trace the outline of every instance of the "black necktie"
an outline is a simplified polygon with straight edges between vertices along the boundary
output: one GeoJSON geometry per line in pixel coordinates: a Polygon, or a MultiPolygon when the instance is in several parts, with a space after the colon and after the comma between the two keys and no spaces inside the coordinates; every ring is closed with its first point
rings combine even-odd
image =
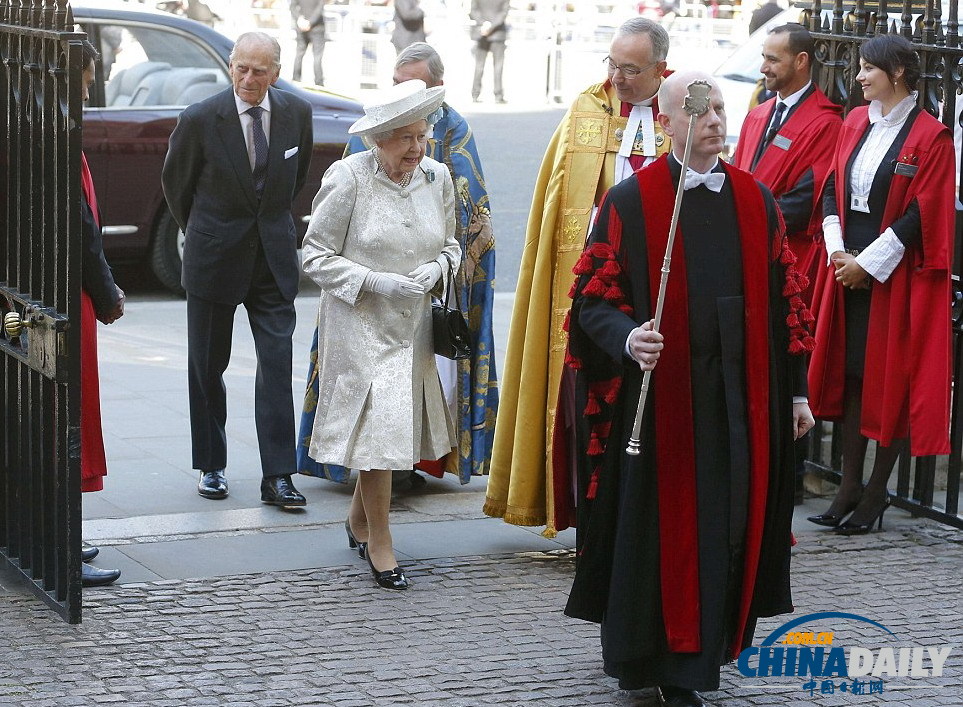
{"type": "Polygon", "coordinates": [[[260,197],[264,187],[266,175],[268,151],[268,143],[261,120],[264,109],[259,106],[254,106],[246,111],[253,119],[252,134],[255,156],[255,161],[252,173],[256,194],[260,197]]]}
{"type": "Polygon", "coordinates": [[[778,101],[775,110],[771,123],[766,135],[765,142],[768,143],[772,142],[778,131],[781,126],[782,118],[785,107],[785,103],[778,101]]]}

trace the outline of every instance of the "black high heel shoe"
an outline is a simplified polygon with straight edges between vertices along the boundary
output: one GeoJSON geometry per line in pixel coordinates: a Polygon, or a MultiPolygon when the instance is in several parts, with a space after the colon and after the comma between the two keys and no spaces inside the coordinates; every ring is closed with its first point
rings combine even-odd
{"type": "Polygon", "coordinates": [[[395,590],[404,590],[408,589],[410,585],[409,581],[400,567],[396,567],[390,570],[382,571],[378,571],[374,566],[369,555],[366,558],[375,580],[380,587],[395,590]]]}
{"type": "Polygon", "coordinates": [[[366,558],[367,542],[361,542],[356,539],[351,529],[349,520],[346,518],[345,525],[345,529],[348,539],[348,545],[350,549],[357,549],[360,558],[366,558]]]}
{"type": "Polygon", "coordinates": [[[808,521],[821,526],[834,528],[838,527],[844,518],[855,510],[861,499],[858,498],[850,504],[838,515],[831,514],[828,512],[821,514],[807,517],[808,521]]]}
{"type": "Polygon", "coordinates": [[[878,531],[882,529],[883,516],[890,504],[888,496],[884,502],[882,508],[866,523],[855,523],[848,521],[837,526],[834,530],[836,534],[848,536],[867,534],[871,531],[874,524],[876,524],[878,531]]]}

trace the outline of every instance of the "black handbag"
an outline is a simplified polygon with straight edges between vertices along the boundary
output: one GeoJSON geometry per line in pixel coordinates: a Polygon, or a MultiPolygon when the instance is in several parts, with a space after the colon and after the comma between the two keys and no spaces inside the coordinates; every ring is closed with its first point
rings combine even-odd
{"type": "Polygon", "coordinates": [[[454,360],[468,359],[472,353],[470,334],[468,324],[461,310],[459,288],[454,279],[453,269],[449,263],[449,274],[448,285],[444,302],[432,302],[432,318],[434,351],[437,355],[454,360]],[[456,308],[450,308],[451,290],[455,290],[456,308]]]}

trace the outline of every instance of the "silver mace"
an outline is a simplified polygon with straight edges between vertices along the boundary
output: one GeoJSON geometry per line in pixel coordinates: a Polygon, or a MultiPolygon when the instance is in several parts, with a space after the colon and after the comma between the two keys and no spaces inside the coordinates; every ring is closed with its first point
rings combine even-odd
{"type": "MultiPolygon", "coordinates": [[[[707,81],[697,80],[688,84],[684,105],[684,110],[689,116],[687,135],[682,162],[680,177],[676,192],[665,254],[662,267],[654,319],[654,331],[660,330],[668,277],[670,272],[671,254],[674,244],[684,187],[685,178],[690,160],[692,140],[697,117],[707,112],[709,104],[708,97],[711,86],[707,81]]],[[[626,453],[637,457],[641,452],[641,430],[652,370],[645,370],[643,374],[640,395],[631,437],[626,448],[626,453]]]]}

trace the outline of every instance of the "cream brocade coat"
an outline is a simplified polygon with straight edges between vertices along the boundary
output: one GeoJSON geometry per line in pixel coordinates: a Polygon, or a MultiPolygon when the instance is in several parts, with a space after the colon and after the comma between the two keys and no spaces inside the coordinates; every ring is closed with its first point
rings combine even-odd
{"type": "Polygon", "coordinates": [[[430,297],[393,299],[360,289],[369,270],[407,275],[421,264],[437,260],[442,266],[444,282],[448,279],[449,263],[457,270],[461,252],[455,236],[454,188],[446,166],[425,157],[406,188],[400,187],[380,171],[370,149],[333,163],[323,177],[303,246],[303,270],[320,286],[318,362],[319,399],[309,452],[316,461],[357,469],[409,469],[420,459],[439,459],[456,445],[454,427],[441,388],[433,352],[430,297]]]}

